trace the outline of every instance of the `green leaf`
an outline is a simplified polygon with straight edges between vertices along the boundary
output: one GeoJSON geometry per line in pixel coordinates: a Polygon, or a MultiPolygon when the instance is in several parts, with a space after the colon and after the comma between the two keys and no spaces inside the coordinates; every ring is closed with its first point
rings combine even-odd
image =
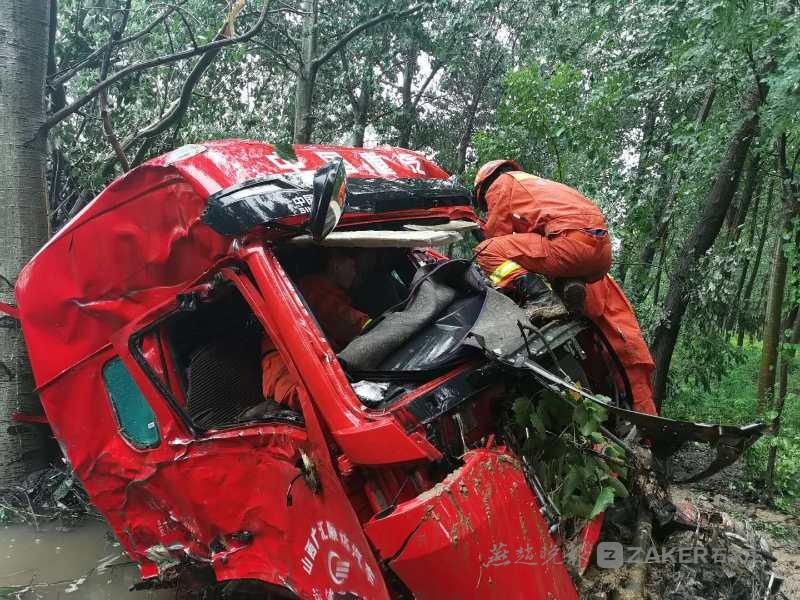
{"type": "Polygon", "coordinates": [[[514,414],[514,418],[516,423],[521,426],[525,426],[528,422],[531,414],[532,403],[530,399],[522,397],[515,399],[512,406],[512,410],[514,414]]]}
{"type": "Polygon", "coordinates": [[[604,479],[603,483],[608,485],[613,488],[614,492],[616,498],[625,498],[629,496],[628,490],[622,482],[617,477],[609,476],[604,479]]]}
{"type": "Polygon", "coordinates": [[[615,497],[615,489],[612,487],[603,487],[595,501],[594,505],[590,513],[588,518],[592,519],[613,504],[615,497]]]}

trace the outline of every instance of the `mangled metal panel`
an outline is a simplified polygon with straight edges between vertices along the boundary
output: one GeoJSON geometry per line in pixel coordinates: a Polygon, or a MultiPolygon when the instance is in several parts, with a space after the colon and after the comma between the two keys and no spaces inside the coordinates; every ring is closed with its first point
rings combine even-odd
{"type": "Polygon", "coordinates": [[[469,451],[464,457],[464,466],[451,473],[444,481],[412,500],[399,505],[390,514],[371,520],[365,527],[368,537],[382,557],[418,599],[463,598],[483,598],[578,599],[559,549],[549,533],[535,496],[529,487],[519,462],[502,448],[469,451]]]}

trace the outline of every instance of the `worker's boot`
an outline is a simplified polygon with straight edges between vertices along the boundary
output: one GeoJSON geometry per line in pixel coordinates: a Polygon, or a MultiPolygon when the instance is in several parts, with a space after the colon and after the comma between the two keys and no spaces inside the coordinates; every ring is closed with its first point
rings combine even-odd
{"type": "Polygon", "coordinates": [[[543,276],[533,273],[529,273],[514,282],[520,298],[520,303],[530,320],[534,322],[546,321],[568,317],[569,313],[561,300],[553,291],[550,285],[543,276]]]}
{"type": "Polygon", "coordinates": [[[581,313],[583,310],[586,298],[586,289],[584,281],[576,279],[562,279],[557,281],[555,287],[557,292],[563,301],[566,308],[570,313],[574,314],[581,313]]]}

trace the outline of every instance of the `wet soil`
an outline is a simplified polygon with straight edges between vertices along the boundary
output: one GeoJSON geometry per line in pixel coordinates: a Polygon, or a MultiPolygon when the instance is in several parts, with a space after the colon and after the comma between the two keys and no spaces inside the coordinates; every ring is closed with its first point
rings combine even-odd
{"type": "Polygon", "coordinates": [[[129,559],[104,523],[93,519],[86,519],[69,527],[57,522],[50,522],[36,527],[32,525],[14,525],[0,526],[0,600],[117,600],[121,599],[142,600],[163,600],[175,598],[175,590],[129,592],[129,587],[139,580],[138,569],[129,559]]]}
{"type": "MultiPolygon", "coordinates": [[[[763,503],[745,471],[744,464],[740,461],[709,478],[696,483],[672,486],[672,495],[675,500],[689,500],[702,509],[718,511],[728,514],[738,523],[745,523],[756,531],[767,543],[776,561],[772,567],[775,572],[784,578],[781,590],[787,599],[800,599],[800,518],[773,509],[763,503]]],[[[671,465],[676,475],[692,473],[702,469],[710,460],[706,446],[690,444],[676,456],[671,465]]]]}

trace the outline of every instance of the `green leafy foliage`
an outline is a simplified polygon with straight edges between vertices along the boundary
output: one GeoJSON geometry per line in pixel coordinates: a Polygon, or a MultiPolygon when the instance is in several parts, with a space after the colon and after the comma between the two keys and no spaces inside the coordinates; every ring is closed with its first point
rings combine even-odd
{"type": "Polygon", "coordinates": [[[607,417],[606,411],[597,404],[578,400],[574,408],[550,392],[543,392],[536,397],[522,396],[515,399],[512,406],[513,419],[518,439],[525,439],[522,452],[540,479],[550,498],[564,518],[591,519],[609,507],[615,499],[628,496],[628,492],[621,479],[627,475],[624,466],[604,459],[620,459],[624,452],[601,433],[600,428],[607,417]]]}
{"type": "MultiPolygon", "coordinates": [[[[756,420],[756,380],[761,351],[761,343],[745,344],[741,352],[741,359],[724,370],[717,381],[716,385],[705,387],[695,378],[677,378],[671,400],[666,409],[666,416],[703,422],[744,423],[756,420]]],[[[749,487],[754,496],[763,492],[763,481],[766,471],[769,446],[776,445],[779,449],[776,471],[776,486],[780,495],[777,502],[780,507],[795,513],[800,512],[800,404],[796,396],[787,397],[780,434],[762,438],[745,455],[745,465],[750,481],[732,481],[731,484],[749,487]]],[[[676,358],[675,371],[678,375],[691,372],[686,363],[695,361],[682,345],[676,358]]],[[[794,373],[790,380],[790,388],[797,389],[800,385],[800,374],[794,373]]],[[[775,414],[766,414],[762,418],[771,419],[775,414]]]]}

